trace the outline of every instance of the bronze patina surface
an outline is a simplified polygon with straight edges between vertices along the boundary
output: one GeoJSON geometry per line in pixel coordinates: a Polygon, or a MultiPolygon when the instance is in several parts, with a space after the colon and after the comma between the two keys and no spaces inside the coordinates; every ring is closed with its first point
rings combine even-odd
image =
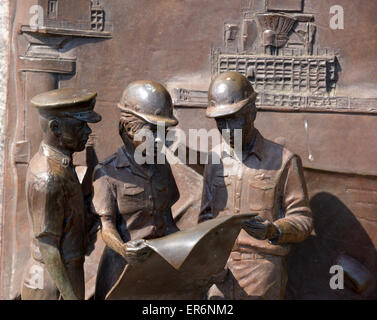
{"type": "MultiPolygon", "coordinates": [[[[254,124],[266,140],[276,142],[301,158],[315,229],[304,242],[294,244],[286,257],[288,277],[285,299],[356,299],[377,298],[377,287],[370,277],[376,280],[377,260],[377,177],[376,115],[377,103],[376,40],[374,36],[377,1],[275,0],[180,0],[110,0],[15,0],[10,2],[10,38],[4,157],[4,182],[1,219],[0,294],[1,299],[19,298],[25,267],[31,255],[30,246],[31,241],[25,187],[32,156],[38,153],[44,135],[38,125],[39,114],[30,101],[36,95],[59,88],[91,88],[99,92],[95,108],[104,117],[100,123],[91,125],[92,131],[85,151],[73,153],[73,163],[82,186],[86,208],[92,191],[91,173],[95,165],[116,152],[123,143],[118,132],[119,110],[117,106],[125,86],[137,79],[151,79],[165,86],[173,98],[174,116],[180,122],[176,127],[188,133],[190,129],[216,129],[216,121],[206,117],[209,84],[219,74],[231,71],[240,72],[249,80],[257,94],[255,103],[258,113],[254,124]],[[344,290],[332,290],[329,285],[331,267],[338,262],[342,264],[351,283],[346,285],[344,290]],[[336,19],[339,29],[330,26],[330,21],[336,14],[333,10],[336,5],[341,6],[345,25],[336,19]]],[[[200,208],[204,164],[172,164],[171,169],[181,196],[172,207],[172,215],[181,230],[197,224],[200,208]]],[[[93,252],[85,260],[86,299],[93,296],[100,257],[105,246],[99,233],[93,252]]],[[[191,149],[199,155],[202,150],[198,147],[191,149]]]]}
{"type": "Polygon", "coordinates": [[[240,73],[226,72],[215,78],[211,84],[209,91],[209,105],[207,115],[216,119],[218,130],[229,130],[229,137],[224,136],[224,147],[219,156],[219,163],[214,163],[214,154],[205,169],[202,205],[202,211],[199,217],[199,222],[213,217],[250,211],[260,214],[256,219],[246,222],[235,243],[227,265],[228,271],[223,283],[211,288],[208,295],[210,299],[284,299],[287,280],[285,265],[285,256],[290,252],[290,243],[300,242],[306,239],[314,226],[300,158],[282,146],[265,139],[254,126],[256,114],[254,91],[249,81],[240,73]],[[242,129],[242,153],[236,154],[235,141],[237,137],[235,133],[237,129],[242,129]],[[217,113],[217,108],[222,111],[217,113]],[[239,107],[241,101],[243,106],[239,107]],[[226,150],[227,145],[231,146],[226,150]]]}
{"type": "Polygon", "coordinates": [[[27,173],[26,181],[27,210],[30,223],[31,237],[31,257],[25,269],[21,295],[22,300],[52,300],[61,298],[67,300],[85,299],[84,267],[85,255],[88,251],[89,233],[94,219],[90,219],[89,212],[85,207],[83,191],[72,163],[72,154],[83,150],[91,132],[86,122],[94,123],[101,121],[101,116],[93,111],[95,102],[96,92],[87,90],[63,89],[43,93],[33,98],[31,103],[39,110],[41,127],[44,135],[39,151],[31,160],[27,173]]]}
{"type": "MultiPolygon", "coordinates": [[[[124,143],[117,153],[99,164],[94,171],[93,178],[94,193],[93,198],[93,212],[100,216],[102,227],[102,236],[106,246],[99,266],[95,296],[96,299],[104,299],[128,263],[134,264],[145,258],[145,254],[150,253],[150,248],[145,244],[144,240],[157,238],[178,231],[171,212],[171,207],[179,199],[179,193],[169,164],[148,163],[140,164],[135,157],[135,150],[142,143],[134,137],[142,128],[151,130],[156,140],[157,122],[169,125],[178,123],[172,114],[173,108],[170,95],[161,84],[151,81],[134,81],[124,90],[121,101],[118,105],[121,111],[121,117],[119,123],[119,133],[124,143]]],[[[158,149],[154,146],[155,158],[158,149]]],[[[153,141],[153,146],[158,143],[153,141]]]]}

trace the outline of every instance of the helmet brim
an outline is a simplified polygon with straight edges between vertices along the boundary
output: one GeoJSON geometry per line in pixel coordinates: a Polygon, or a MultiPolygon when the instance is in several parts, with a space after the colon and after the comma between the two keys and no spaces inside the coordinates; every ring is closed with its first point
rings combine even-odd
{"type": "Polygon", "coordinates": [[[230,104],[215,105],[213,102],[207,107],[206,112],[206,116],[210,118],[214,118],[223,117],[234,114],[235,113],[239,111],[251,101],[251,98],[247,98],[238,102],[230,104]]]}
{"type": "Polygon", "coordinates": [[[179,122],[173,115],[171,117],[167,117],[158,115],[153,115],[141,113],[133,110],[123,106],[121,108],[121,112],[125,112],[133,114],[149,123],[153,124],[154,125],[158,125],[162,123],[164,123],[164,125],[168,127],[172,126],[176,126],[179,122]]]}

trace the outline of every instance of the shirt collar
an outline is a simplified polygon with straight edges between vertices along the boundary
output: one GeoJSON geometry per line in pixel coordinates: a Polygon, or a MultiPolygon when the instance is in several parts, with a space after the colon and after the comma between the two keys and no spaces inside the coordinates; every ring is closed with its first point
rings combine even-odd
{"type": "MultiPolygon", "coordinates": [[[[242,161],[244,161],[250,156],[254,154],[255,154],[257,158],[261,161],[262,161],[263,157],[263,138],[259,131],[256,129],[254,129],[254,133],[253,137],[250,141],[246,146],[242,153],[242,161]]],[[[234,153],[233,155],[228,152],[230,147],[228,145],[224,145],[225,143],[223,140],[222,145],[222,156],[225,157],[227,156],[234,157],[234,153]]]]}
{"type": "Polygon", "coordinates": [[[41,145],[41,151],[43,155],[61,164],[65,168],[72,164],[72,158],[69,156],[63,153],[59,150],[53,147],[46,144],[47,143],[42,142],[41,145]]]}
{"type": "Polygon", "coordinates": [[[255,154],[261,162],[263,155],[263,138],[259,131],[256,129],[254,129],[254,135],[252,139],[246,147],[246,149],[243,156],[243,160],[244,160],[249,156],[253,154],[255,154]]]}
{"type": "Polygon", "coordinates": [[[116,161],[115,165],[117,169],[122,168],[129,167],[132,172],[137,175],[144,178],[149,179],[150,179],[152,174],[154,173],[149,173],[146,169],[139,165],[133,160],[133,156],[131,155],[131,151],[124,144],[122,147],[118,149],[117,154],[116,161]]]}

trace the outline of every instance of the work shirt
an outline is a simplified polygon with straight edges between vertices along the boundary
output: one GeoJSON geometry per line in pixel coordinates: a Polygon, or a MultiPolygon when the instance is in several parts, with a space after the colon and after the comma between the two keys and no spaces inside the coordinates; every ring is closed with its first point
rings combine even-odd
{"type": "Polygon", "coordinates": [[[60,250],[63,261],[68,262],[73,260],[84,259],[87,247],[87,230],[85,218],[85,213],[84,200],[81,185],[72,164],[72,159],[58,150],[53,148],[42,142],[39,150],[32,159],[28,168],[26,180],[27,210],[32,229],[32,257],[38,261],[43,262],[41,254],[38,247],[39,240],[46,237],[53,241],[60,250]]]}
{"type": "Polygon", "coordinates": [[[144,166],[135,163],[133,157],[124,145],[114,154],[109,158],[98,165],[93,174],[94,197],[92,203],[93,211],[103,219],[109,219],[116,227],[118,232],[124,242],[136,239],[150,239],[157,238],[178,230],[174,223],[171,211],[171,206],[179,199],[179,193],[169,164],[159,164],[144,166]]]}
{"type": "Polygon", "coordinates": [[[282,146],[263,138],[259,131],[255,129],[254,137],[252,141],[239,156],[228,151],[221,150],[219,163],[211,163],[212,156],[204,171],[204,185],[201,214],[198,222],[224,215],[246,213],[257,213],[262,217],[276,224],[281,232],[279,239],[273,243],[267,240],[257,240],[242,230],[236,241],[233,251],[240,252],[256,252],[284,256],[290,251],[290,243],[303,241],[312,231],[312,215],[309,206],[307,191],[304,179],[302,166],[299,157],[282,146]]]}

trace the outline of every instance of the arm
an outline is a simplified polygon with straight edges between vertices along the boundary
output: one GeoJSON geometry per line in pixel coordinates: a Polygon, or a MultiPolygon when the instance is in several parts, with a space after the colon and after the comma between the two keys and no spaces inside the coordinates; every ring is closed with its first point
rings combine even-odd
{"type": "Polygon", "coordinates": [[[93,175],[93,188],[92,211],[100,217],[101,225],[101,234],[104,241],[110,248],[125,258],[125,243],[121,238],[116,228],[115,221],[117,208],[116,203],[116,199],[107,178],[106,173],[101,166],[97,166],[93,175]]]}
{"type": "Polygon", "coordinates": [[[55,242],[51,238],[47,237],[43,237],[39,239],[39,247],[41,254],[43,260],[49,273],[60,293],[65,300],[79,300],[75,294],[67,272],[64,264],[61,258],[60,251],[55,242]]]}
{"type": "Polygon", "coordinates": [[[108,179],[106,173],[101,166],[97,166],[93,175],[93,187],[94,191],[92,203],[92,211],[100,217],[101,225],[101,231],[102,237],[107,246],[122,256],[127,262],[132,264],[141,262],[147,257],[150,252],[150,248],[145,243],[143,239],[128,241],[130,242],[125,243],[119,234],[116,228],[116,217],[117,207],[116,198],[108,179]]]}
{"type": "Polygon", "coordinates": [[[281,209],[283,217],[273,222],[262,218],[258,216],[243,224],[245,231],[255,238],[261,240],[268,240],[273,244],[291,243],[300,242],[306,239],[310,233],[313,227],[313,223],[311,211],[309,205],[308,197],[301,162],[297,156],[293,156],[287,164],[282,176],[283,183],[281,209]]]}
{"type": "Polygon", "coordinates": [[[278,244],[283,243],[296,243],[305,240],[310,234],[313,228],[313,220],[311,211],[309,205],[309,201],[300,158],[298,156],[294,156],[287,165],[286,172],[285,171],[286,176],[283,187],[282,211],[285,213],[284,217],[275,221],[274,223],[280,231],[280,235],[274,243],[278,244]]]}
{"type": "Polygon", "coordinates": [[[29,200],[32,204],[33,226],[34,235],[38,241],[38,246],[44,263],[48,272],[62,296],[66,300],[79,300],[75,294],[60,252],[60,241],[63,235],[64,221],[64,195],[62,185],[56,178],[50,176],[47,181],[39,181],[29,196],[29,200]]]}

